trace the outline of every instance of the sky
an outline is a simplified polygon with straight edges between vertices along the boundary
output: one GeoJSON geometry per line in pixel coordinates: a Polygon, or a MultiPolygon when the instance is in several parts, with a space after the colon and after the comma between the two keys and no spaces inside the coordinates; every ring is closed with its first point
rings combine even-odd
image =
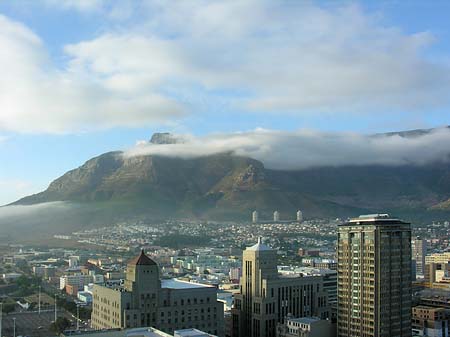
{"type": "Polygon", "coordinates": [[[226,149],[261,159],[267,166],[283,169],[295,169],[317,165],[338,165],[363,157],[366,163],[397,165],[408,162],[416,163],[441,157],[449,135],[440,131],[423,139],[407,142],[400,139],[370,140],[367,135],[384,132],[438,127],[450,124],[450,23],[447,17],[450,7],[449,1],[394,1],[208,0],[129,0],[114,1],[98,0],[0,0],[0,191],[0,204],[6,204],[26,195],[44,190],[52,180],[96,155],[113,150],[125,150],[127,155],[155,153],[155,149],[141,142],[149,139],[153,133],[166,131],[182,135],[188,144],[157,150],[167,155],[183,156],[214,153],[226,149]]]}

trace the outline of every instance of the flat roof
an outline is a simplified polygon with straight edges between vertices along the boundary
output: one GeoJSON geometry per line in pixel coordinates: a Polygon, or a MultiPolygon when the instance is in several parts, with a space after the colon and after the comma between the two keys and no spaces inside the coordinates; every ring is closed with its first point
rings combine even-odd
{"type": "Polygon", "coordinates": [[[163,332],[154,328],[150,327],[143,328],[125,329],[123,330],[119,329],[99,330],[83,331],[79,331],[67,330],[63,332],[62,336],[95,337],[172,337],[172,335],[163,332]]]}
{"type": "Polygon", "coordinates": [[[316,317],[303,317],[299,318],[287,318],[287,321],[295,322],[300,323],[306,324],[310,324],[321,320],[320,318],[316,317]]]}
{"type": "Polygon", "coordinates": [[[369,214],[367,215],[361,215],[358,217],[349,219],[348,221],[342,224],[337,225],[339,226],[360,225],[361,225],[373,223],[382,224],[411,224],[394,217],[392,217],[388,214],[369,214]]]}
{"type": "Polygon", "coordinates": [[[190,328],[192,329],[188,329],[178,330],[174,331],[174,336],[178,336],[182,337],[186,336],[187,337],[205,337],[214,336],[204,332],[196,329],[190,328]]]}
{"type": "Polygon", "coordinates": [[[209,285],[194,283],[180,280],[176,279],[163,279],[162,281],[161,279],[161,284],[162,288],[177,289],[186,289],[205,288],[213,288],[213,286],[209,285]]]}

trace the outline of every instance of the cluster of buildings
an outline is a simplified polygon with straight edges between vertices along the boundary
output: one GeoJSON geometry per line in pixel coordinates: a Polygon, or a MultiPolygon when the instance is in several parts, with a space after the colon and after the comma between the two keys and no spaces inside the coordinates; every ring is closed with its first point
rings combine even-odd
{"type": "Polygon", "coordinates": [[[279,273],[276,264],[276,254],[271,248],[259,242],[245,251],[243,257],[243,268],[239,294],[235,295],[235,304],[233,311],[231,336],[236,337],[314,336],[327,337],[400,337],[423,336],[448,336],[448,311],[442,308],[419,305],[412,308],[412,287],[413,271],[410,224],[390,217],[386,214],[357,217],[339,226],[337,248],[337,291],[330,287],[326,292],[325,278],[318,275],[298,277],[297,272],[287,271],[279,273]],[[337,294],[337,301],[333,302],[331,293],[337,294]]]}
{"type": "MultiPolygon", "coordinates": [[[[325,270],[320,268],[279,266],[277,251],[259,240],[256,244],[243,251],[239,288],[233,295],[234,304],[229,317],[224,319],[223,304],[217,301],[218,288],[174,279],[161,279],[158,265],[143,252],[128,264],[125,284],[118,287],[94,286],[92,324],[96,329],[113,328],[132,328],[142,326],[152,326],[170,334],[178,329],[195,328],[217,336],[248,337],[318,336],[325,337],[405,337],[416,336],[448,336],[448,315],[446,310],[423,305],[412,306],[413,257],[419,259],[411,249],[411,231],[410,224],[383,214],[375,214],[352,219],[338,227],[337,246],[337,261],[328,261],[334,268],[325,270]]],[[[425,257],[425,271],[428,262],[425,257]]]]}
{"type": "MultiPolygon", "coordinates": [[[[412,237],[410,224],[383,214],[367,215],[345,221],[303,220],[301,211],[296,221],[279,221],[261,222],[255,213],[258,223],[220,225],[208,224],[209,235],[219,238],[207,248],[187,248],[179,249],[151,244],[159,235],[169,235],[176,229],[150,228],[138,225],[122,225],[103,232],[95,230],[86,236],[103,248],[94,254],[80,251],[22,252],[2,257],[5,264],[18,265],[24,262],[31,266],[34,274],[92,309],[91,324],[92,332],[107,337],[115,332],[122,336],[139,332],[143,335],[156,336],[302,337],[375,337],[450,336],[450,253],[424,235],[412,237]],[[125,248],[129,242],[132,249],[139,246],[148,248],[135,257],[125,248]],[[104,244],[119,247],[115,255],[104,244]],[[243,252],[239,247],[243,245],[248,246],[243,252]]],[[[176,235],[190,231],[199,234],[206,231],[204,224],[186,224],[177,229],[176,235]]],[[[9,268],[4,278],[8,286],[21,276],[20,269],[9,268]]],[[[74,233],[73,237],[84,237],[83,233],[74,233]]]]}

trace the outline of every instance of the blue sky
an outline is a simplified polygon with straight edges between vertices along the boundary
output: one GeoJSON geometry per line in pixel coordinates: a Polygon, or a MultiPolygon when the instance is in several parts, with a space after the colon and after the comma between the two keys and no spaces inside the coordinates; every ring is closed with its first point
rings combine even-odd
{"type": "Polygon", "coordinates": [[[303,129],[325,132],[352,132],[365,134],[406,129],[435,127],[449,124],[450,52],[449,1],[399,1],[272,1],[268,0],[212,1],[128,1],[76,0],[0,1],[0,65],[3,75],[0,81],[0,205],[44,189],[50,181],[94,156],[107,151],[132,148],[137,141],[150,138],[153,132],[162,131],[202,136],[220,133],[225,135],[259,128],[292,132],[303,129]]]}

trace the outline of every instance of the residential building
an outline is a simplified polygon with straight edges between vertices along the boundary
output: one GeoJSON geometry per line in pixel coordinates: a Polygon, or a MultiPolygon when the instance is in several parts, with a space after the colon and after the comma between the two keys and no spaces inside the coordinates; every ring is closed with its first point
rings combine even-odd
{"type": "Polygon", "coordinates": [[[41,277],[45,279],[47,279],[51,277],[54,277],[56,272],[56,268],[57,267],[44,265],[45,266],[34,266],[33,268],[33,272],[36,276],[41,277]]]}
{"type": "Polygon", "coordinates": [[[427,241],[418,237],[413,240],[412,241],[412,259],[416,261],[416,275],[422,276],[424,275],[425,257],[427,253],[427,241]]]}
{"type": "Polygon", "coordinates": [[[276,337],[336,337],[336,325],[332,324],[330,320],[326,320],[320,319],[316,317],[304,317],[298,318],[288,317],[284,324],[278,324],[277,329],[277,333],[276,337]]]}
{"type": "Polygon", "coordinates": [[[411,337],[411,231],[410,224],[391,217],[385,213],[358,217],[338,226],[338,337],[411,337]]]}
{"type": "Polygon", "coordinates": [[[443,253],[438,253],[427,255],[425,257],[425,264],[434,263],[448,263],[450,260],[450,252],[445,252],[443,253]]]}
{"type": "Polygon", "coordinates": [[[413,307],[412,318],[412,328],[413,336],[430,337],[449,337],[449,323],[450,315],[447,309],[443,308],[436,308],[424,306],[417,306],[413,307]]]}
{"type": "Polygon", "coordinates": [[[277,252],[261,242],[261,237],[256,244],[243,252],[242,274],[240,282],[240,292],[234,296],[235,302],[232,311],[232,337],[275,337],[277,323],[285,323],[285,318],[290,314],[296,317],[314,316],[326,319],[330,317],[330,309],[328,305],[328,293],[323,287],[323,278],[319,276],[308,276],[302,277],[297,275],[287,276],[279,276],[277,268],[277,252]]]}
{"type": "Polygon", "coordinates": [[[89,275],[77,274],[73,274],[75,275],[65,275],[60,277],[60,283],[59,287],[62,291],[67,285],[74,286],[78,289],[76,290],[82,290],[84,286],[90,283],[93,283],[94,280],[93,276],[89,275]]]}

